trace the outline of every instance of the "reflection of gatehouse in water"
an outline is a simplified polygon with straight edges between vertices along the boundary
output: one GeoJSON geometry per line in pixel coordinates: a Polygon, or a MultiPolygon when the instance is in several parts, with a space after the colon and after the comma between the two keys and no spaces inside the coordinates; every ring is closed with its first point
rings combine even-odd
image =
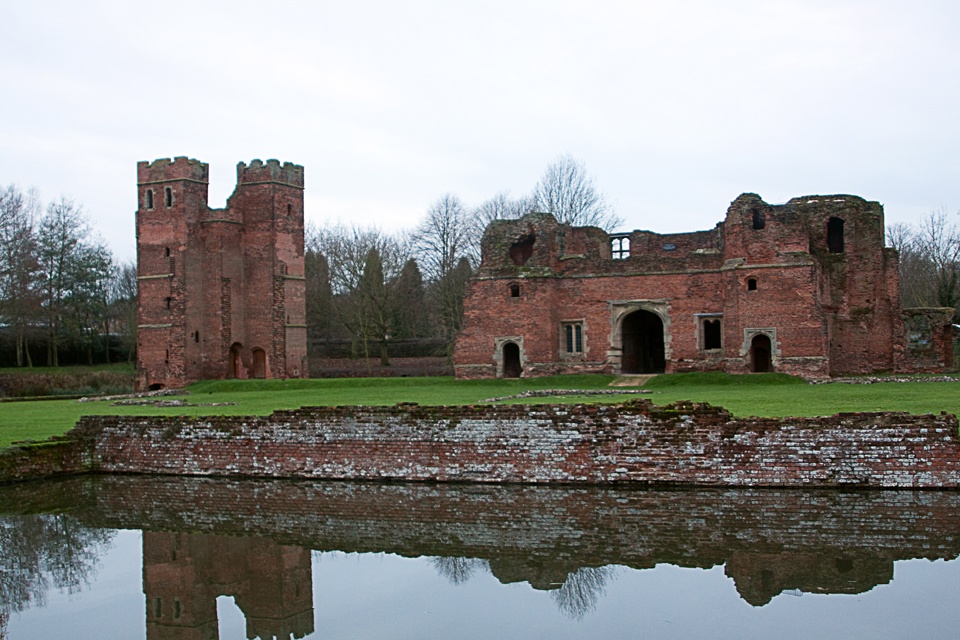
{"type": "Polygon", "coordinates": [[[611,564],[644,570],[665,563],[683,567],[708,568],[723,565],[744,601],[761,606],[783,591],[860,594],[893,579],[893,561],[916,558],[955,558],[960,556],[960,495],[955,492],[754,490],[669,490],[512,486],[340,483],[106,476],[77,478],[40,487],[8,487],[0,495],[2,512],[71,505],[71,514],[87,526],[143,530],[144,585],[149,638],[201,638],[216,625],[215,597],[230,594],[247,617],[248,634],[302,637],[313,630],[311,550],[435,557],[434,568],[453,581],[465,579],[472,570],[487,569],[503,583],[526,581],[536,589],[567,590],[556,598],[559,606],[588,606],[602,591],[611,564]]]}

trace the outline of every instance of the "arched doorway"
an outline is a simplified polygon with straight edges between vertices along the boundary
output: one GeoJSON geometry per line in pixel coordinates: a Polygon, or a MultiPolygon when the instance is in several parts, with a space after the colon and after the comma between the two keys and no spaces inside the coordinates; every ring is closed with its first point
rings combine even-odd
{"type": "Polygon", "coordinates": [[[665,357],[664,327],[661,318],[656,314],[649,311],[641,310],[629,314],[623,319],[621,327],[622,350],[621,373],[664,373],[666,364],[665,357]]]}
{"type": "Polygon", "coordinates": [[[522,371],[522,367],[520,359],[520,348],[515,342],[505,342],[502,347],[503,369],[503,378],[520,378],[522,371]]]}
{"type": "Polygon", "coordinates": [[[252,363],[253,367],[252,372],[253,378],[261,379],[266,378],[266,356],[265,351],[261,348],[254,348],[252,351],[252,363]]]}
{"type": "Polygon", "coordinates": [[[235,343],[230,347],[230,351],[228,357],[228,370],[227,377],[233,379],[240,377],[239,373],[242,369],[241,348],[240,343],[235,343]]]}
{"type": "Polygon", "coordinates": [[[750,349],[751,367],[752,371],[756,373],[772,371],[771,351],[772,352],[770,337],[760,334],[753,337],[750,349]]]}

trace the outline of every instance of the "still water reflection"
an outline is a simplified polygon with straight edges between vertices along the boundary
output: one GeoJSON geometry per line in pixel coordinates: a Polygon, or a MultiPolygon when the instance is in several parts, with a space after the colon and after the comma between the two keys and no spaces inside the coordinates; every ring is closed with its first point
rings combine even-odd
{"type": "Polygon", "coordinates": [[[0,489],[0,637],[23,638],[60,636],[165,640],[203,640],[219,638],[423,637],[955,637],[960,618],[954,605],[960,589],[960,492],[863,492],[751,490],[634,490],[558,487],[331,483],[134,477],[89,477],[0,489]]]}

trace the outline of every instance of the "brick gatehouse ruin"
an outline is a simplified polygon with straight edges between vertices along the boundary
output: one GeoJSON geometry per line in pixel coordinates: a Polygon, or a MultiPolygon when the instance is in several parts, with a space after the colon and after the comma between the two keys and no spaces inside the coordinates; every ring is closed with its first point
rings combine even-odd
{"type": "Polygon", "coordinates": [[[306,344],[303,215],[303,166],[271,160],[237,164],[237,185],[223,210],[208,207],[208,164],[180,157],[137,163],[139,202],[136,218],[139,296],[137,362],[137,386],[140,390],[182,386],[200,379],[305,377],[306,373],[306,344]]]}
{"type": "Polygon", "coordinates": [[[758,372],[775,371],[809,377],[878,372],[934,372],[953,366],[951,309],[901,309],[897,251],[884,247],[884,218],[881,204],[846,195],[800,197],[781,205],[770,205],[754,194],[743,194],[730,205],[725,220],[709,231],[663,235],[645,231],[609,234],[598,228],[561,225],[550,214],[534,213],[518,219],[491,222],[482,240],[482,263],[464,302],[464,324],[455,347],[454,364],[458,378],[511,377],[574,373],[632,374],[695,371],[758,372]]]}

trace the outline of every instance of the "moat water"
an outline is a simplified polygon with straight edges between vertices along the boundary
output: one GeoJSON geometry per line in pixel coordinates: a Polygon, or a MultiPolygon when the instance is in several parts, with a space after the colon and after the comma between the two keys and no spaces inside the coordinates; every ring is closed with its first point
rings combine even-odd
{"type": "Polygon", "coordinates": [[[103,476],[0,488],[0,638],[72,638],[178,640],[309,638],[956,638],[960,623],[960,492],[751,490],[667,490],[558,487],[340,483],[103,476]]]}

